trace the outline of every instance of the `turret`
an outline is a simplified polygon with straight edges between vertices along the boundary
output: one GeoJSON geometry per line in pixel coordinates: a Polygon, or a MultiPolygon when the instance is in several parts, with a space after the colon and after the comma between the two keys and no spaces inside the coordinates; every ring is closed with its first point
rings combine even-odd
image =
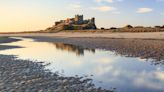
{"type": "Polygon", "coordinates": [[[83,24],[83,15],[75,15],[75,24],[83,24]]]}
{"type": "Polygon", "coordinates": [[[91,20],[91,23],[94,24],[95,24],[95,20],[94,16],[91,20]]]}

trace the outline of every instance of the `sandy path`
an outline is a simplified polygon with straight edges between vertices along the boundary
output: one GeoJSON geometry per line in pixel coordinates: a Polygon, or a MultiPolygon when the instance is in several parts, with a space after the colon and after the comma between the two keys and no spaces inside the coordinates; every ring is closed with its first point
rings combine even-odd
{"type": "Polygon", "coordinates": [[[67,32],[63,32],[59,33],[30,33],[14,34],[0,34],[0,36],[46,36],[50,37],[48,36],[53,37],[98,37],[113,38],[135,38],[150,39],[164,39],[164,32],[155,32],[139,33],[108,33],[110,32],[106,33],[105,32],[103,33],[83,33],[73,32],[75,33],[67,32]]]}

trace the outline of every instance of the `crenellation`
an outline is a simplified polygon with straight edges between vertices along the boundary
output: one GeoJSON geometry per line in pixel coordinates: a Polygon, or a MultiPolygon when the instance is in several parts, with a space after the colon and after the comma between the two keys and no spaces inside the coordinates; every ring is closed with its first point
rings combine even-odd
{"type": "Polygon", "coordinates": [[[55,28],[60,28],[61,31],[62,30],[67,30],[72,29],[70,30],[74,30],[78,29],[76,30],[81,29],[79,30],[84,29],[96,29],[95,20],[95,18],[87,19],[84,20],[84,16],[82,15],[75,15],[75,17],[73,18],[66,18],[66,20],[62,20],[55,22],[55,26],[54,24],[55,28]],[[60,27],[59,26],[60,24],[60,27]]]}
{"type": "Polygon", "coordinates": [[[64,23],[68,25],[71,24],[81,25],[84,24],[93,23],[94,25],[95,21],[94,23],[95,18],[93,18],[85,20],[83,19],[83,15],[75,15],[75,18],[67,18],[66,20],[62,20],[55,22],[55,25],[57,25],[61,23],[64,23]]]}

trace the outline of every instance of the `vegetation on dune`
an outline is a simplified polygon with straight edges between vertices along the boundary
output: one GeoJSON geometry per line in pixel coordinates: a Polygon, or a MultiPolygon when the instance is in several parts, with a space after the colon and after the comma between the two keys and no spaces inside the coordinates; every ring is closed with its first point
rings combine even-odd
{"type": "Polygon", "coordinates": [[[137,26],[134,27],[130,25],[126,25],[125,27],[120,28],[112,27],[109,29],[104,28],[102,29],[101,27],[101,30],[104,30],[108,32],[164,32],[164,26],[159,26],[151,27],[137,26]]]}

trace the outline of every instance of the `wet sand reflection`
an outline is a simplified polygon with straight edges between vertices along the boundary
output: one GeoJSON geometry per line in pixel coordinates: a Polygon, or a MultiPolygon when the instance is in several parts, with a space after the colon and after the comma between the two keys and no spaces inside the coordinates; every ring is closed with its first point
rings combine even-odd
{"type": "Polygon", "coordinates": [[[52,43],[57,49],[64,50],[66,51],[75,53],[77,56],[84,56],[84,51],[86,50],[90,52],[95,53],[95,49],[91,49],[87,48],[85,49],[79,46],[75,46],[70,44],[58,43],[52,43]]]}

